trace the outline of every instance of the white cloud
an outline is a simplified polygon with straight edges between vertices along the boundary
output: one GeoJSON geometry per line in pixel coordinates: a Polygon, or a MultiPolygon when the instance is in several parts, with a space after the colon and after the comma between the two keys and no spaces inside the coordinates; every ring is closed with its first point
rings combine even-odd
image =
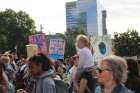
{"type": "MultiPolygon", "coordinates": [[[[65,2],[73,1],[77,1],[75,0],[0,0],[0,11],[3,10],[5,10],[5,8],[10,8],[16,10],[14,11],[18,11],[20,10],[25,11],[35,20],[37,28],[38,31],[39,29],[40,24],[42,24],[44,28],[43,31],[48,34],[49,33],[64,32],[66,28],[65,7],[65,2]]],[[[140,32],[140,25],[139,27],[140,21],[140,11],[139,13],[140,7],[140,0],[100,0],[107,11],[107,28],[110,34],[111,33],[118,31],[121,32],[125,31],[129,28],[133,28],[139,30],[140,32]]]]}
{"type": "Polygon", "coordinates": [[[122,32],[127,31],[128,28],[136,29],[136,30],[140,31],[140,25],[139,27],[140,21],[140,17],[139,19],[140,14],[139,9],[140,11],[140,0],[102,0],[102,4],[104,4],[105,9],[106,7],[107,13],[107,26],[108,32],[112,34],[114,32],[122,32]]]}
{"type": "Polygon", "coordinates": [[[39,30],[40,23],[41,25],[42,23],[44,30],[45,33],[49,33],[64,32],[66,28],[65,23],[65,1],[67,0],[0,0],[1,4],[0,2],[0,10],[5,10],[5,8],[10,8],[16,11],[23,10],[21,11],[26,11],[35,21],[36,22],[37,30],[39,30]]]}

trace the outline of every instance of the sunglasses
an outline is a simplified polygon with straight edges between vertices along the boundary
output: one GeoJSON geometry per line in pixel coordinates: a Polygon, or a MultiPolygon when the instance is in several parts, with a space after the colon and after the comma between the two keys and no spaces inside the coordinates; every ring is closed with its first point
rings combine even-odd
{"type": "Polygon", "coordinates": [[[103,69],[98,67],[96,69],[97,73],[101,73],[106,70],[107,71],[113,71],[111,69],[107,68],[103,69]]]}

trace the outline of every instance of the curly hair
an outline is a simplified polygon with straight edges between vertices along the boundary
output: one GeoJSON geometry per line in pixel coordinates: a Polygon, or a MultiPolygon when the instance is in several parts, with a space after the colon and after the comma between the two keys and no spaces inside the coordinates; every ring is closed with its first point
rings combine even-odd
{"type": "Polygon", "coordinates": [[[106,57],[104,59],[103,58],[101,62],[107,62],[107,64],[113,73],[113,77],[116,83],[119,84],[126,82],[127,78],[127,64],[125,59],[121,57],[113,55],[106,57]]]}

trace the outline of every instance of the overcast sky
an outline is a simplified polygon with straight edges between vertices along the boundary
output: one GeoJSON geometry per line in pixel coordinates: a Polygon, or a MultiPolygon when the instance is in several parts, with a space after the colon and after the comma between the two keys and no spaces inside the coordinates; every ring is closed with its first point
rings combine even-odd
{"type": "MultiPolygon", "coordinates": [[[[50,34],[48,33],[53,34],[58,32],[63,33],[66,31],[66,25],[65,6],[65,2],[72,1],[74,0],[0,0],[0,11],[2,11],[6,9],[6,8],[10,8],[16,11],[22,10],[23,11],[27,12],[35,21],[37,28],[38,31],[39,29],[40,24],[42,24],[44,29],[43,30],[45,33],[50,34]]],[[[111,34],[114,32],[120,32],[127,31],[128,27],[129,28],[135,29],[140,32],[140,0],[100,0],[103,6],[107,11],[107,29],[110,34],[111,34]]]]}

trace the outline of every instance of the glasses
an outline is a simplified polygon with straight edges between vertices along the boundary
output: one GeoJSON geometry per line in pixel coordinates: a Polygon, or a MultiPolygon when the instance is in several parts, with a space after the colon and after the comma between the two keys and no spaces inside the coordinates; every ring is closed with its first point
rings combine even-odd
{"type": "Polygon", "coordinates": [[[113,71],[111,69],[107,68],[102,69],[102,68],[97,67],[96,69],[97,73],[101,73],[106,70],[107,71],[113,71]]]}

